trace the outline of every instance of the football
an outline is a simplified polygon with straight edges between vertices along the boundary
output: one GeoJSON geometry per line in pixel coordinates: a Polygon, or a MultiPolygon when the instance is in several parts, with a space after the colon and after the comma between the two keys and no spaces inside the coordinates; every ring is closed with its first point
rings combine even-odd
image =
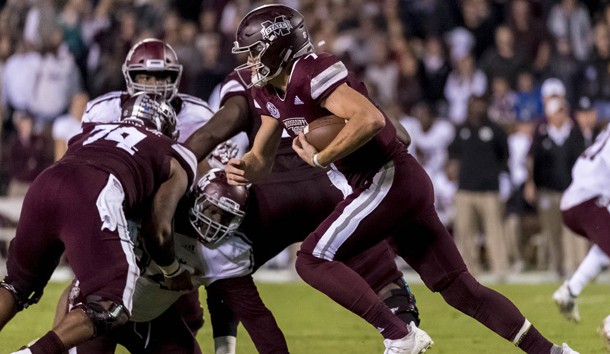
{"type": "Polygon", "coordinates": [[[346,120],[333,115],[329,115],[317,119],[313,121],[305,127],[304,132],[307,141],[319,151],[320,151],[327,147],[329,144],[346,124],[346,120]]]}

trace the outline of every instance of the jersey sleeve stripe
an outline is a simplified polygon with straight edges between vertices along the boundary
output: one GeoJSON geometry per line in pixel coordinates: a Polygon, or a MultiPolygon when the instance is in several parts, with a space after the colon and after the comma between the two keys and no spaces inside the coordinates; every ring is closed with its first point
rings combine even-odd
{"type": "Polygon", "coordinates": [[[329,88],[341,80],[347,77],[348,71],[344,64],[341,62],[337,62],[320,73],[315,77],[311,81],[311,87],[312,97],[314,100],[318,98],[329,88]]]}
{"type": "Polygon", "coordinates": [[[87,103],[85,112],[89,112],[94,106],[101,102],[114,99],[120,98],[121,95],[125,93],[126,92],[118,91],[112,91],[97,97],[87,103]]]}
{"type": "MultiPolygon", "coordinates": [[[[197,170],[197,160],[194,154],[190,150],[183,146],[179,144],[174,144],[172,147],[184,161],[188,166],[189,170],[186,171],[189,177],[189,191],[195,183],[195,178],[197,170]]],[[[183,167],[188,167],[183,164],[183,167]]]]}
{"type": "Polygon", "coordinates": [[[213,111],[207,102],[199,98],[195,97],[189,95],[179,94],[180,100],[181,98],[183,102],[187,102],[194,105],[202,107],[206,109],[212,113],[214,113],[213,111]]]}
{"type": "Polygon", "coordinates": [[[221,100],[222,101],[225,95],[229,93],[238,92],[244,92],[245,88],[240,83],[235,80],[231,80],[227,82],[222,86],[220,94],[221,100]]]}

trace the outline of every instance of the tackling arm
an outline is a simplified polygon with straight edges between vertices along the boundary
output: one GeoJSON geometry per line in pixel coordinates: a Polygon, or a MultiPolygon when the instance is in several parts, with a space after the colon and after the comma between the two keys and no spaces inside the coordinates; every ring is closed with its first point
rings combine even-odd
{"type": "Polygon", "coordinates": [[[175,253],[173,235],[173,217],[179,201],[187,190],[188,184],[188,179],[187,174],[176,159],[172,158],[170,176],[160,187],[154,197],[151,209],[144,222],[143,227],[146,231],[144,234],[144,242],[148,252],[156,263],[161,267],[166,278],[172,280],[169,285],[171,290],[187,290],[192,288],[190,276],[178,263],[175,257],[175,253]]]}
{"type": "Polygon", "coordinates": [[[226,169],[228,184],[239,185],[245,185],[249,183],[253,183],[261,180],[270,172],[273,165],[273,161],[278,147],[281,140],[282,131],[282,127],[277,120],[269,116],[261,116],[262,123],[252,145],[252,149],[240,159],[231,159],[228,164],[226,169]]]}
{"type": "Polygon", "coordinates": [[[249,109],[246,98],[240,95],[236,95],[229,98],[221,108],[221,109],[214,114],[210,120],[196,131],[186,140],[185,145],[193,151],[200,162],[206,158],[218,145],[242,131],[247,130],[249,109]]]}

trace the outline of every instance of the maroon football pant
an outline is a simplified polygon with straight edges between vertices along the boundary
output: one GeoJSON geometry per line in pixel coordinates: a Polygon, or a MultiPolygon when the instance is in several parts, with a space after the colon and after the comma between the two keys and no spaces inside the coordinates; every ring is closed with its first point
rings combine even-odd
{"type": "Polygon", "coordinates": [[[606,203],[599,203],[597,198],[594,198],[562,212],[564,224],[576,233],[588,239],[602,249],[606,254],[610,254],[610,237],[608,237],[608,230],[610,230],[610,212],[606,203]]]}
{"type": "MultiPolygon", "coordinates": [[[[479,284],[469,273],[451,237],[436,215],[432,184],[426,173],[411,155],[405,154],[381,169],[369,182],[358,188],[335,208],[334,212],[304,241],[297,259],[297,271],[306,282],[327,295],[346,308],[359,315],[381,331],[385,338],[396,339],[406,335],[406,329],[379,300],[360,276],[339,261],[348,259],[382,241],[389,235],[393,235],[399,253],[419,274],[427,286],[434,291],[439,291],[450,305],[471,316],[504,338],[513,341],[524,325],[526,319],[513,304],[503,296],[479,284]]],[[[552,344],[537,333],[533,327],[520,343],[530,353],[548,353],[552,344]]]]}

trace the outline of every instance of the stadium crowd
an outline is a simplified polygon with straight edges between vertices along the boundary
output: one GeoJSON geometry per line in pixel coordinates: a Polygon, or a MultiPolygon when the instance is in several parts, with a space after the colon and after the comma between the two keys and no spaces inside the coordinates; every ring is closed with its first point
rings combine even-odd
{"type": "MultiPolygon", "coordinates": [[[[501,281],[508,273],[530,269],[550,270],[554,278],[571,274],[586,254],[589,245],[562,226],[558,199],[570,183],[570,168],[584,148],[592,143],[599,129],[610,119],[610,2],[569,0],[436,0],[420,1],[398,0],[289,0],[280,2],[299,9],[308,20],[309,30],[318,49],[336,54],[365,81],[375,101],[412,135],[410,151],[421,162],[435,184],[437,209],[445,224],[450,228],[469,268],[475,273],[488,268],[501,281]]],[[[67,140],[78,131],[86,100],[114,90],[124,90],[125,83],[121,66],[131,46],[146,36],[161,38],[174,48],[184,68],[179,90],[218,105],[218,86],[238,63],[231,51],[238,23],[251,8],[271,1],[225,0],[205,1],[187,0],[5,0],[0,15],[0,61],[2,109],[2,195],[22,196],[36,175],[64,153],[67,140]]]]}

